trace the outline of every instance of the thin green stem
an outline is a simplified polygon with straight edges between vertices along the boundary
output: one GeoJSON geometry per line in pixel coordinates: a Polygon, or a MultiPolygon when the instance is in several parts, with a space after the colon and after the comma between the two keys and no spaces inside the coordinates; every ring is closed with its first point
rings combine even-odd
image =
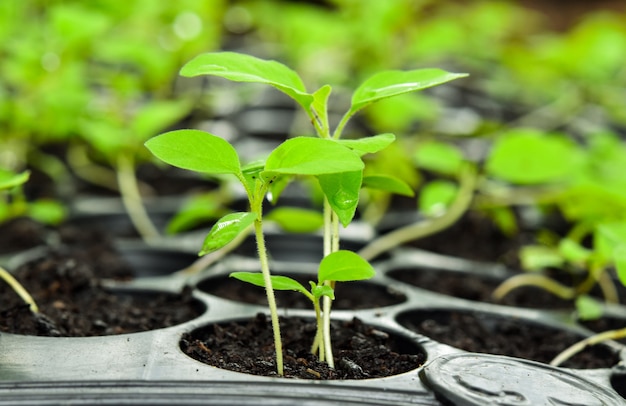
{"type": "Polygon", "coordinates": [[[149,217],[143,204],[136,177],[135,172],[134,160],[132,155],[122,153],[118,155],[117,166],[117,178],[123,203],[130,218],[136,229],[144,240],[148,242],[155,239],[159,238],[160,234],[149,217]]]}
{"type": "Polygon", "coordinates": [[[477,179],[477,175],[473,166],[468,165],[462,172],[460,180],[460,186],[459,191],[455,200],[450,207],[442,216],[435,218],[421,221],[399,228],[380,237],[372,241],[358,252],[360,256],[369,261],[375,258],[381,254],[402,244],[411,241],[431,235],[444,229],[455,223],[468,209],[472,201],[477,179]]]}
{"type": "Polygon", "coordinates": [[[277,307],[274,292],[272,285],[268,259],[262,227],[262,221],[258,218],[254,224],[259,260],[260,258],[261,270],[263,275],[270,314],[273,332],[276,355],[276,362],[277,372],[280,377],[284,375],[282,344],[279,321],[277,307]]]}
{"type": "Polygon", "coordinates": [[[340,138],[345,127],[347,123],[350,119],[354,113],[349,110],[343,116],[335,129],[335,130],[332,136],[333,139],[340,139],[340,138]]]}
{"type": "MultiPolygon", "coordinates": [[[[323,299],[323,336],[324,350],[326,361],[331,368],[334,368],[334,358],[332,348],[330,320],[331,320],[330,316],[332,308],[332,301],[330,297],[326,296],[323,299]]],[[[339,222],[337,214],[334,211],[330,210],[330,233],[330,253],[338,251],[340,246],[339,235],[339,222]]],[[[327,281],[324,282],[334,290],[336,282],[334,281],[327,281]]]]}
{"type": "Polygon", "coordinates": [[[523,286],[534,286],[539,287],[563,299],[568,300],[574,299],[577,293],[575,289],[565,286],[546,276],[541,274],[520,274],[507,279],[496,288],[492,294],[495,300],[500,300],[512,291],[523,286]]]}
{"type": "Polygon", "coordinates": [[[18,295],[25,303],[29,305],[31,312],[38,313],[39,309],[36,303],[32,297],[28,292],[19,282],[13,275],[6,270],[0,266],[0,279],[3,279],[18,295]]]}
{"type": "Polygon", "coordinates": [[[553,366],[558,366],[560,365],[582,350],[589,346],[595,345],[608,340],[616,340],[626,337],[626,327],[621,329],[611,330],[599,333],[586,338],[574,344],[563,351],[554,358],[549,364],[553,366]]]}
{"type": "Polygon", "coordinates": [[[316,329],[316,335],[313,343],[311,349],[311,353],[314,354],[319,351],[319,358],[323,363],[325,354],[323,348],[324,348],[323,341],[323,323],[320,306],[319,299],[314,298],[313,303],[315,311],[317,328],[316,329]]]}

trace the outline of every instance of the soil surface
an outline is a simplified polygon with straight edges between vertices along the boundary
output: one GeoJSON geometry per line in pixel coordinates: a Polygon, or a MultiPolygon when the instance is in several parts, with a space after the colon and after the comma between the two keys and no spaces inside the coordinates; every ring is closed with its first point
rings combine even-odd
{"type": "Polygon", "coordinates": [[[20,217],[12,219],[0,224],[0,254],[8,254],[32,248],[45,243],[49,231],[40,223],[36,222],[29,218],[20,217]]]}
{"type": "MultiPolygon", "coordinates": [[[[356,319],[344,322],[332,321],[332,337],[335,368],[329,368],[327,364],[318,360],[311,352],[312,340],[316,330],[314,321],[297,318],[282,318],[280,322],[284,353],[285,377],[308,379],[366,379],[395,375],[415,369],[425,362],[425,355],[419,348],[391,335],[386,332],[367,325],[356,319]]],[[[257,375],[276,376],[275,355],[271,323],[265,315],[259,314],[256,318],[242,323],[216,324],[184,336],[181,341],[181,347],[184,352],[195,359],[220,368],[257,375]]]]}
{"type": "Polygon", "coordinates": [[[82,337],[119,334],[143,331],[171,326],[187,321],[200,315],[204,309],[191,297],[190,291],[175,295],[159,293],[116,291],[105,288],[100,281],[105,278],[129,276],[131,271],[118,255],[101,247],[102,251],[96,252],[97,246],[82,250],[75,246],[71,248],[65,246],[51,251],[42,257],[24,264],[14,271],[14,275],[32,295],[40,310],[40,314],[33,314],[16,293],[4,283],[0,283],[0,331],[26,335],[82,337]]]}
{"type": "Polygon", "coordinates": [[[394,270],[387,274],[392,278],[420,288],[464,299],[498,304],[510,306],[543,309],[574,309],[573,301],[563,300],[538,287],[524,287],[513,290],[501,300],[496,300],[492,295],[494,291],[500,284],[498,280],[483,278],[474,274],[462,272],[433,271],[428,270],[407,268],[394,270]]]}
{"type": "MultiPolygon", "coordinates": [[[[511,356],[540,362],[548,363],[563,350],[584,338],[570,332],[520,320],[513,317],[507,318],[500,316],[469,312],[437,310],[437,311],[411,312],[400,317],[400,323],[410,329],[434,340],[466,351],[511,356]]],[[[607,347],[599,345],[584,350],[563,364],[564,367],[582,369],[609,368],[619,363],[619,356],[607,347]]]]}

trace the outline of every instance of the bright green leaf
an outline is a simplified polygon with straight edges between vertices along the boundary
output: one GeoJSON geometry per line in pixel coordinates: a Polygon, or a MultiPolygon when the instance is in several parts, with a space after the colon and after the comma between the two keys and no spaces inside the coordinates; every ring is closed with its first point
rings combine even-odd
{"type": "Polygon", "coordinates": [[[368,153],[376,153],[386,148],[395,141],[395,135],[390,133],[386,133],[368,137],[366,137],[353,140],[345,139],[341,139],[336,141],[347,147],[354,150],[361,155],[368,153]]]}
{"type": "Polygon", "coordinates": [[[531,246],[525,246],[521,248],[519,253],[521,264],[523,269],[531,271],[536,271],[551,267],[560,267],[563,265],[564,261],[563,257],[559,254],[557,250],[549,247],[529,245],[531,246]]]}
{"type": "Polygon", "coordinates": [[[185,129],[168,132],[152,138],[145,143],[146,147],[158,158],[171,165],[189,170],[214,174],[240,174],[240,162],[236,151],[233,146],[220,137],[198,130],[185,129]]]}
{"type": "Polygon", "coordinates": [[[407,183],[400,179],[389,175],[372,175],[363,177],[363,187],[390,192],[400,195],[412,197],[415,194],[413,189],[407,183]]]}
{"type": "Polygon", "coordinates": [[[25,171],[18,174],[13,173],[13,172],[0,169],[0,190],[14,188],[12,187],[18,186],[27,182],[30,176],[30,171],[25,171]]]}
{"type": "Polygon", "coordinates": [[[334,281],[343,282],[370,279],[375,275],[375,271],[371,264],[357,254],[353,252],[345,250],[339,250],[324,257],[320,264],[318,272],[318,285],[326,281],[334,281]]]}
{"type": "Polygon", "coordinates": [[[216,250],[226,245],[230,242],[253,223],[257,217],[256,214],[249,212],[237,212],[228,214],[217,221],[206,237],[199,255],[204,255],[216,250]]]}
{"type": "Polygon", "coordinates": [[[319,175],[362,170],[364,165],[359,156],[348,148],[333,140],[309,137],[297,137],[288,140],[279,145],[269,156],[266,161],[265,170],[261,175],[266,179],[270,179],[278,174],[301,175],[319,175]]]}
{"type": "Polygon", "coordinates": [[[439,69],[419,69],[410,71],[388,71],[380,72],[369,78],[355,90],[352,99],[351,113],[358,111],[367,105],[381,99],[428,88],[448,82],[455,79],[467,76],[467,74],[450,73],[439,69]]]}
{"type": "Polygon", "coordinates": [[[563,238],[559,243],[558,250],[560,255],[566,260],[573,263],[583,263],[588,260],[591,254],[591,251],[585,248],[577,242],[573,240],[568,238],[563,238]]]}
{"type": "Polygon", "coordinates": [[[319,230],[323,225],[323,215],[317,211],[307,209],[292,207],[279,207],[268,213],[265,217],[268,220],[274,221],[285,231],[293,233],[309,233],[319,230]]]}
{"type": "Polygon", "coordinates": [[[328,98],[330,94],[332,89],[329,85],[325,85],[313,93],[313,102],[310,107],[310,111],[314,118],[317,122],[323,133],[329,133],[328,108],[328,98]]]}
{"type": "Polygon", "coordinates": [[[157,101],[151,102],[141,107],[131,124],[131,133],[134,138],[143,142],[148,138],[166,129],[180,120],[190,111],[191,105],[186,101],[157,101]]]}
{"type": "Polygon", "coordinates": [[[486,211],[486,215],[493,221],[501,232],[507,236],[512,236],[516,234],[519,230],[516,216],[514,211],[510,206],[500,207],[492,208],[486,211]]]}
{"type": "Polygon", "coordinates": [[[587,295],[581,295],[576,298],[575,305],[577,310],[578,318],[582,320],[595,320],[599,318],[603,315],[603,308],[600,302],[593,298],[587,295]]]}
{"type": "Polygon", "coordinates": [[[553,135],[547,135],[535,130],[516,129],[500,137],[496,142],[486,162],[486,170],[490,175],[505,181],[516,184],[537,184],[563,181],[574,175],[581,161],[581,152],[575,144],[569,138],[553,135]]]}
{"type": "Polygon", "coordinates": [[[613,251],[613,260],[617,273],[619,279],[622,285],[626,286],[626,244],[621,244],[616,247],[613,251]]]}
{"type": "Polygon", "coordinates": [[[67,210],[64,205],[57,201],[49,199],[42,199],[28,203],[27,215],[33,219],[41,223],[51,225],[58,225],[67,217],[67,210]]]}
{"type": "Polygon", "coordinates": [[[315,298],[319,299],[323,296],[327,296],[333,300],[335,299],[334,290],[329,286],[324,284],[322,285],[317,285],[313,282],[311,282],[311,292],[315,298]]]}
{"type": "Polygon", "coordinates": [[[189,198],[168,223],[165,231],[169,234],[175,234],[189,229],[203,223],[214,220],[224,215],[224,210],[221,206],[217,197],[211,193],[204,193],[206,194],[195,195],[189,198]]]}
{"type": "MultiPolygon", "coordinates": [[[[288,290],[301,292],[308,296],[310,294],[302,284],[291,278],[285,276],[275,275],[270,276],[273,290],[288,290]]],[[[261,287],[265,287],[265,281],[262,273],[256,272],[232,272],[229,276],[248,283],[261,287]]]]}
{"type": "Polygon", "coordinates": [[[221,77],[232,81],[260,83],[267,84],[275,87],[291,97],[307,110],[314,100],[313,95],[307,93],[304,84],[297,73],[279,62],[257,58],[249,55],[231,52],[217,52],[215,53],[207,53],[199,55],[187,63],[180,71],[182,76],[191,77],[202,75],[209,75],[221,77]]]}
{"type": "Polygon", "coordinates": [[[448,175],[457,175],[461,169],[464,159],[463,155],[459,149],[452,145],[446,143],[434,141],[430,141],[419,145],[415,154],[415,160],[418,166],[424,169],[448,175]]]}
{"type": "Polygon", "coordinates": [[[421,213],[428,217],[437,217],[442,215],[454,201],[458,191],[458,186],[452,182],[440,180],[435,180],[426,184],[421,188],[418,199],[418,207],[421,213]]]}
{"type": "Polygon", "coordinates": [[[362,171],[354,171],[352,172],[345,172],[323,175],[318,176],[319,184],[327,199],[332,209],[337,215],[344,228],[351,222],[354,216],[359,202],[359,198],[362,182],[362,171]]]}
{"type": "Polygon", "coordinates": [[[614,222],[610,223],[604,223],[597,225],[597,226],[594,232],[594,238],[593,245],[595,253],[600,256],[601,260],[607,262],[611,261],[614,257],[614,253],[617,248],[622,246],[626,246],[626,222],[614,222]]]}

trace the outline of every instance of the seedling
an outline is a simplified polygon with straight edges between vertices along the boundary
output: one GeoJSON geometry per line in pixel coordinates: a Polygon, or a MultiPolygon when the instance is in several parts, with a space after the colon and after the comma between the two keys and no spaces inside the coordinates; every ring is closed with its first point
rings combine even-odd
{"type": "Polygon", "coordinates": [[[11,171],[0,169],[0,223],[16,217],[28,217],[44,224],[55,225],[60,223],[65,217],[66,211],[63,205],[56,201],[51,199],[40,199],[32,201],[28,201],[21,186],[27,182],[30,176],[30,171],[25,171],[18,174],[11,171]]]}
{"type": "Polygon", "coordinates": [[[135,228],[144,240],[149,241],[159,237],[160,233],[152,222],[146,211],[136,173],[137,165],[146,159],[142,144],[150,137],[179,120],[190,110],[189,102],[151,101],[144,104],[129,118],[128,113],[132,101],[123,99],[113,105],[112,111],[100,112],[101,116],[83,120],[82,125],[83,136],[90,149],[101,157],[113,168],[112,172],[105,168],[97,165],[92,161],[80,157],[77,144],[73,148],[71,157],[77,173],[90,182],[103,184],[103,179],[114,179],[113,183],[107,180],[104,184],[112,183],[111,187],[119,190],[124,206],[135,228]]]}
{"type": "Polygon", "coordinates": [[[495,298],[501,298],[512,290],[527,285],[538,286],[564,299],[575,300],[580,314],[586,317],[597,317],[598,309],[588,295],[592,288],[598,286],[602,291],[607,302],[617,302],[615,287],[607,270],[614,266],[619,269],[622,256],[617,254],[626,241],[623,214],[626,207],[626,198],[623,192],[625,184],[620,174],[626,159],[626,149],[618,138],[610,134],[595,134],[589,138],[589,145],[583,149],[564,136],[548,135],[528,130],[518,130],[508,134],[495,146],[487,166],[492,175],[512,183],[523,184],[526,188],[526,193],[522,194],[515,190],[511,193],[501,195],[501,203],[529,202],[558,209],[571,224],[569,232],[563,237],[546,234],[541,244],[525,246],[520,253],[521,264],[528,272],[514,277],[504,282],[494,293],[495,298]],[[571,286],[567,286],[552,279],[542,272],[545,268],[559,269],[573,274],[580,281],[571,286]],[[560,159],[550,159],[556,155],[560,159]]]}
{"type": "MultiPolygon", "coordinates": [[[[38,307],[32,297],[24,287],[7,271],[4,268],[0,267],[0,279],[4,280],[22,299],[30,308],[33,313],[38,313],[38,307]]],[[[20,186],[28,180],[29,174],[27,171],[19,174],[14,174],[8,171],[0,172],[0,191],[10,190],[20,186]]]]}
{"type": "MultiPolygon", "coordinates": [[[[344,140],[340,138],[348,121],[359,111],[370,104],[382,99],[434,86],[464,76],[435,69],[381,72],[371,77],[354,91],[350,107],[332,132],[328,117],[328,99],[332,89],[328,84],[309,94],[298,74],[282,64],[232,52],[202,54],[190,61],[180,70],[183,76],[213,75],[234,81],[261,83],[271,85],[294,99],[309,117],[318,137],[298,137],[287,140],[270,153],[265,161],[242,166],[234,148],[220,137],[194,130],[182,130],[166,133],[149,140],[146,145],[154,155],[168,163],[182,168],[208,173],[234,175],[245,188],[250,204],[250,212],[232,213],[219,220],[211,230],[205,240],[201,255],[222,248],[250,226],[254,226],[262,274],[262,285],[266,290],[274,332],[278,374],[283,375],[281,340],[272,283],[262,229],[262,203],[267,193],[271,193],[273,200],[278,199],[286,184],[296,176],[312,176],[317,179],[324,195],[324,257],[339,252],[339,222],[346,226],[352,221],[358,204],[360,190],[364,182],[362,155],[379,152],[395,140],[393,134],[384,134],[355,140],[344,140]]],[[[323,337],[317,340],[321,356],[333,367],[333,359],[330,338],[330,323],[331,293],[336,281],[344,279],[351,280],[354,275],[337,279],[320,279],[310,293],[315,301],[324,296],[321,329],[323,337]]],[[[379,182],[379,187],[385,188],[390,182],[379,182]]],[[[338,258],[346,259],[346,254],[338,254],[338,258]]],[[[355,268],[361,263],[352,261],[355,268]]]]}

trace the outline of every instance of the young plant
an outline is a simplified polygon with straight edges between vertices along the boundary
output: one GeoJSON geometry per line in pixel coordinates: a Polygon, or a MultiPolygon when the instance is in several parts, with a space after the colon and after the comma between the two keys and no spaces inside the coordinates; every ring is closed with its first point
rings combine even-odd
{"type": "MultiPolygon", "coordinates": [[[[393,142],[395,138],[391,133],[353,140],[340,139],[347,123],[357,112],[378,100],[434,86],[464,76],[435,69],[426,69],[410,71],[387,71],[376,74],[359,86],[352,95],[351,105],[331,133],[327,102],[332,89],[328,84],[309,94],[297,72],[275,61],[264,60],[247,55],[229,52],[201,54],[189,62],[180,70],[183,76],[213,75],[234,81],[270,84],[296,101],[309,117],[318,137],[299,137],[287,140],[270,153],[265,163],[256,163],[242,167],[234,148],[218,137],[192,130],[182,130],[164,134],[150,140],[145,144],[154,154],[166,162],[179,167],[209,173],[227,173],[235,175],[245,188],[250,202],[250,212],[229,214],[218,222],[208,234],[201,255],[223,247],[249,226],[254,224],[264,285],[266,289],[274,331],[278,374],[283,374],[280,334],[272,285],[262,231],[262,203],[266,193],[271,193],[274,200],[278,199],[284,187],[295,176],[312,176],[317,179],[324,195],[324,257],[339,251],[339,222],[347,226],[354,216],[358,204],[360,190],[364,182],[362,155],[379,152],[393,142]]],[[[322,294],[324,300],[322,317],[323,347],[323,358],[333,367],[332,348],[330,342],[330,295],[322,294]]],[[[323,280],[324,285],[333,290],[336,280],[323,280]]],[[[372,182],[384,188],[391,182],[372,182]]]]}
{"type": "Polygon", "coordinates": [[[107,179],[112,179],[112,187],[118,189],[125,208],[135,228],[144,240],[149,241],[159,237],[160,233],[152,222],[145,209],[139,184],[136,175],[137,164],[147,159],[142,144],[150,137],[181,119],[190,109],[190,103],[174,101],[149,101],[129,115],[129,111],[133,102],[122,97],[117,103],[112,103],[109,111],[103,111],[88,119],[82,121],[83,136],[89,148],[103,159],[113,168],[112,172],[79,155],[78,145],[74,145],[71,158],[77,174],[94,183],[101,183],[102,175],[107,179]]]}
{"type": "Polygon", "coordinates": [[[350,149],[334,141],[308,137],[293,138],[284,142],[271,152],[264,164],[254,163],[242,167],[238,154],[233,146],[223,139],[211,134],[196,130],[178,130],[162,134],[147,141],[146,146],[155,156],[172,165],[185,169],[211,174],[231,174],[241,183],[245,190],[249,201],[249,211],[230,213],[220,219],[212,228],[205,239],[200,255],[204,255],[224,247],[251,226],[254,228],[263,281],[266,291],[274,335],[277,369],[278,375],[283,375],[282,349],[276,304],[273,292],[267,252],[265,245],[263,231],[263,201],[270,188],[282,178],[297,176],[329,176],[336,173],[359,171],[363,169],[363,163],[358,155],[350,149]]]}
{"type": "Polygon", "coordinates": [[[504,282],[494,293],[495,298],[501,298],[514,289],[527,285],[538,286],[564,299],[576,301],[579,313],[587,315],[597,313],[588,294],[596,286],[600,287],[607,302],[617,302],[617,296],[612,278],[607,270],[616,265],[617,258],[613,254],[614,245],[619,241],[623,241],[626,206],[625,183],[620,174],[626,160],[626,146],[615,136],[606,133],[589,136],[589,144],[583,149],[565,136],[543,134],[537,131],[517,130],[509,133],[497,143],[487,163],[487,168],[493,177],[525,186],[503,194],[507,189],[500,187],[500,193],[493,195],[500,199],[500,204],[528,203],[546,206],[554,210],[558,210],[569,223],[570,229],[564,237],[544,232],[541,243],[525,246],[520,252],[521,265],[527,272],[516,276],[504,282]],[[573,286],[565,286],[541,272],[547,268],[558,269],[572,275],[574,282],[573,286]]]}
{"type": "Polygon", "coordinates": [[[32,201],[28,201],[23,190],[22,185],[27,182],[30,176],[30,172],[26,171],[19,173],[0,169],[0,211],[0,224],[13,218],[20,217],[28,217],[41,223],[51,225],[59,224],[66,217],[66,210],[64,206],[55,200],[49,199],[40,199],[32,201]]]}
{"type": "MultiPolygon", "coordinates": [[[[31,295],[28,292],[13,275],[0,266],[0,279],[4,280],[22,299],[25,303],[29,305],[30,309],[33,313],[38,313],[39,309],[31,295]]],[[[0,174],[0,192],[10,190],[18,187],[27,181],[29,176],[28,172],[17,174],[6,171],[2,171],[0,174]]],[[[6,202],[0,202],[0,210],[4,213],[0,213],[0,223],[7,214],[6,211],[10,212],[12,208],[3,206],[1,204],[6,202]]],[[[12,215],[16,213],[8,213],[12,215]]]]}

